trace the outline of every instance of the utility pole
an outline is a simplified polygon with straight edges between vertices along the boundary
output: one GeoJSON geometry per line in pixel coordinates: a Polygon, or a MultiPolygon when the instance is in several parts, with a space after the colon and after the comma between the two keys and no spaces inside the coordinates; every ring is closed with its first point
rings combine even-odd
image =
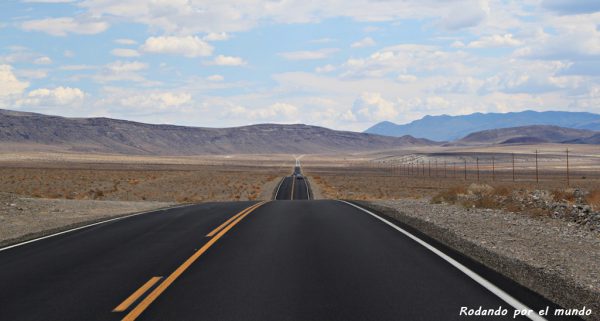
{"type": "Polygon", "coordinates": [[[444,176],[446,179],[447,175],[447,162],[448,161],[444,160],[444,176]]]}
{"type": "Polygon", "coordinates": [[[429,163],[428,168],[428,176],[431,177],[431,160],[429,160],[428,165],[429,163]]]}
{"type": "Polygon", "coordinates": [[[456,178],[456,162],[454,162],[453,165],[453,178],[456,178]]]}
{"type": "Polygon", "coordinates": [[[567,147],[566,152],[566,159],[567,169],[566,167],[567,175],[567,186],[570,187],[570,181],[569,164],[569,151],[567,147]]]}
{"type": "Polygon", "coordinates": [[[495,159],[493,155],[492,158],[492,181],[495,181],[495,159]]]}
{"type": "Polygon", "coordinates": [[[480,180],[479,165],[479,157],[476,157],[476,164],[477,178],[477,182],[481,181],[480,180]]]}
{"type": "Polygon", "coordinates": [[[535,156],[536,172],[535,170],[536,176],[536,183],[539,183],[539,179],[538,164],[538,150],[535,151],[535,156]]]}
{"type": "Polygon", "coordinates": [[[464,162],[464,180],[467,181],[467,162],[465,157],[464,162]]]}
{"type": "Polygon", "coordinates": [[[515,182],[515,155],[516,154],[512,153],[512,181],[515,182]]]}

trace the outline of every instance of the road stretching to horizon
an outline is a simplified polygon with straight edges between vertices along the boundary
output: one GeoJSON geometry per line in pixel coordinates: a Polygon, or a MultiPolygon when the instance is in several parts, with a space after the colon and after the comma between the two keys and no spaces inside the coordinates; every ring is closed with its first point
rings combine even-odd
{"type": "Polygon", "coordinates": [[[413,231],[410,235],[399,223],[387,222],[375,213],[369,213],[353,204],[334,200],[312,200],[310,189],[297,162],[293,174],[281,180],[274,201],[207,203],[163,210],[123,218],[0,250],[0,320],[254,320],[258,321],[305,320],[513,320],[513,306],[525,305],[537,311],[552,303],[529,291],[413,231]],[[461,307],[505,308],[509,311],[506,317],[468,317],[459,315],[461,307]]]}

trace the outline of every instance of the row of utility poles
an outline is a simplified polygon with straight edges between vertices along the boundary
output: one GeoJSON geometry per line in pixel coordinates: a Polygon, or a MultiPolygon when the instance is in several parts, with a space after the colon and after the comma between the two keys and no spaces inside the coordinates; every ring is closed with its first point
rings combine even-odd
{"type": "MultiPolygon", "coordinates": [[[[421,161],[415,160],[407,160],[408,157],[403,157],[399,163],[390,163],[389,168],[391,168],[392,175],[429,177],[448,177],[449,168],[447,160],[443,162],[443,176],[440,173],[438,160],[433,161],[429,160],[426,165],[425,159],[421,161]]],[[[491,156],[491,178],[494,182],[497,178],[497,170],[496,172],[497,161],[496,156],[491,156]]],[[[539,161],[539,153],[537,149],[535,152],[535,180],[537,184],[540,180],[539,161]]],[[[566,175],[567,185],[570,185],[571,178],[570,177],[569,150],[566,148],[566,175]]],[[[481,180],[480,157],[475,157],[475,166],[476,178],[478,182],[481,180]]],[[[467,159],[463,158],[462,165],[462,175],[464,180],[468,180],[468,166],[467,159]]],[[[512,172],[512,181],[515,182],[517,178],[515,159],[515,154],[511,153],[512,172]]],[[[452,175],[449,177],[457,178],[458,170],[458,162],[452,162],[450,167],[452,175]]],[[[371,167],[388,167],[385,163],[375,163],[371,162],[371,167]]]]}

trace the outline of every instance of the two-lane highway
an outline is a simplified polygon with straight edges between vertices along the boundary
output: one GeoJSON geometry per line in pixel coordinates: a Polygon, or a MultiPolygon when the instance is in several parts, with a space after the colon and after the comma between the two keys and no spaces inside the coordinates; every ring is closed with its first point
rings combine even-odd
{"type": "MultiPolygon", "coordinates": [[[[507,293],[466,267],[378,216],[345,202],[330,200],[210,203],[149,213],[101,224],[0,251],[0,320],[335,320],[512,320],[513,307],[523,307],[522,302],[537,310],[550,303],[531,294],[507,293]],[[509,316],[480,318],[459,316],[462,307],[476,308],[503,308],[510,310],[509,316]]],[[[289,194],[302,185],[302,179],[288,177],[280,186],[278,195],[284,191],[286,180],[291,180],[289,194]]]]}
{"type": "Polygon", "coordinates": [[[311,194],[310,189],[308,183],[306,179],[303,175],[300,168],[299,164],[296,165],[292,175],[284,177],[280,183],[277,189],[275,199],[278,200],[307,200],[311,199],[311,194]]]}

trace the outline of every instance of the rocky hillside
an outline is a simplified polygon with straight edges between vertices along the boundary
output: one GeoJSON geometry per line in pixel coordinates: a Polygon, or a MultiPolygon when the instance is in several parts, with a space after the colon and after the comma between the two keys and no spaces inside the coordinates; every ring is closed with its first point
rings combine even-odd
{"type": "MultiPolygon", "coordinates": [[[[528,126],[505,128],[496,129],[481,131],[469,134],[463,138],[451,143],[451,145],[471,145],[504,144],[526,144],[549,143],[557,143],[574,142],[585,143],[598,132],[588,130],[565,128],[557,126],[538,125],[528,126]]],[[[593,139],[588,141],[593,142],[593,139]]]]}
{"type": "Polygon", "coordinates": [[[320,127],[304,125],[286,125],[266,124],[229,128],[207,128],[166,125],[155,125],[105,118],[69,118],[4,110],[0,110],[0,144],[4,149],[51,150],[149,155],[176,155],[262,153],[322,153],[348,151],[362,151],[388,149],[410,145],[430,145],[434,142],[409,136],[391,137],[370,134],[332,130],[320,127]]]}

